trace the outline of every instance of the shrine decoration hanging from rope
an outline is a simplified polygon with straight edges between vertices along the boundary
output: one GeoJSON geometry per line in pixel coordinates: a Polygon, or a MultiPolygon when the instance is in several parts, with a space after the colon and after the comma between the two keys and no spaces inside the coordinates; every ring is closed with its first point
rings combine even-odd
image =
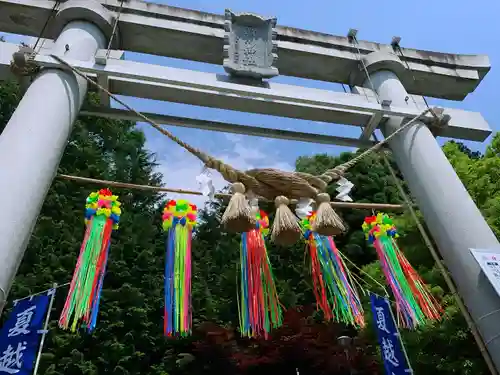
{"type": "MultiPolygon", "coordinates": [[[[121,213],[120,202],[107,188],[89,194],[85,208],[85,235],[64,307],[59,320],[59,326],[74,332],[80,324],[89,334],[95,329],[111,240],[111,232],[118,227],[121,213]]],[[[254,227],[240,235],[239,283],[236,294],[241,336],[253,338],[259,337],[268,338],[283,322],[283,307],[280,301],[265,240],[269,235],[269,216],[259,208],[258,199],[254,196],[249,199],[244,196],[240,201],[245,201],[254,217],[254,227]]],[[[312,287],[317,306],[326,321],[335,321],[358,328],[365,328],[365,320],[362,302],[354,277],[344,261],[345,257],[336,246],[333,236],[318,233],[316,221],[319,214],[313,208],[314,201],[310,198],[298,200],[293,218],[299,222],[299,233],[306,245],[312,281],[312,287]]],[[[167,200],[162,215],[162,228],[165,233],[164,316],[164,334],[168,337],[187,336],[191,334],[193,314],[191,296],[192,255],[191,250],[193,231],[197,221],[197,207],[186,200],[167,200]]],[[[393,304],[397,310],[398,324],[402,327],[412,329],[428,320],[439,320],[443,310],[396,243],[397,231],[392,219],[386,214],[381,213],[366,218],[362,226],[368,242],[375,247],[384,275],[394,298],[393,304]]]]}
{"type": "Polygon", "coordinates": [[[377,254],[383,273],[395,299],[395,302],[398,320],[403,327],[412,329],[428,320],[439,320],[443,312],[442,308],[433,296],[421,278],[409,262],[397,244],[398,233],[393,221],[387,214],[379,213],[377,215],[366,217],[362,226],[368,241],[376,250],[377,254]]]}
{"type": "Polygon", "coordinates": [[[163,222],[162,226],[167,235],[166,238],[166,255],[164,281],[164,291],[165,295],[164,308],[164,333],[166,337],[175,336],[186,336],[191,334],[192,328],[191,280],[192,269],[191,264],[192,259],[191,254],[192,233],[197,219],[197,207],[186,200],[169,200],[164,207],[162,218],[163,222]]]}
{"type": "Polygon", "coordinates": [[[64,329],[70,329],[74,332],[81,323],[88,332],[92,332],[96,325],[100,299],[108,258],[109,249],[111,244],[111,233],[118,228],[121,212],[120,203],[117,196],[112,194],[109,189],[102,189],[96,192],[92,192],[87,198],[85,208],[85,224],[86,228],[84,237],[66,301],[59,320],[59,326],[64,329]]]}
{"type": "Polygon", "coordinates": [[[376,151],[398,134],[406,130],[423,116],[430,112],[436,116],[432,108],[428,108],[387,137],[362,153],[347,162],[316,176],[308,173],[298,172],[289,172],[271,168],[264,168],[241,171],[222,161],[198,149],[183,141],[159,124],[145,115],[139,112],[60,57],[54,54],[49,55],[77,75],[83,78],[90,84],[138,116],[154,128],[197,158],[208,168],[218,171],[226,181],[232,184],[232,196],[222,217],[222,223],[228,232],[244,233],[253,229],[257,221],[252,213],[246,197],[250,196],[256,196],[275,202],[276,210],[271,230],[271,239],[275,244],[290,245],[298,242],[301,237],[301,230],[298,219],[289,208],[290,199],[302,199],[307,198],[315,200],[317,206],[316,217],[313,230],[319,234],[328,236],[340,234],[345,231],[345,227],[341,219],[330,205],[330,197],[326,190],[329,184],[339,181],[344,175],[346,171],[370,154],[376,151]]]}
{"type": "Polygon", "coordinates": [[[365,322],[363,309],[359,295],[353,282],[353,279],[341,256],[332,236],[325,236],[318,233],[313,229],[316,218],[316,212],[312,211],[302,218],[301,222],[301,226],[306,244],[306,249],[310,259],[310,268],[313,284],[313,289],[317,305],[323,313],[324,318],[328,321],[332,320],[343,323],[362,328],[365,326],[365,322]]]}
{"type": "Polygon", "coordinates": [[[268,337],[272,328],[280,327],[283,321],[282,310],[277,291],[270,261],[264,239],[269,235],[269,219],[267,213],[260,209],[255,199],[251,201],[251,209],[255,219],[255,228],[241,234],[240,253],[240,283],[237,297],[241,335],[248,337],[268,337]]]}
{"type": "MultiPolygon", "coordinates": [[[[179,139],[168,130],[127,104],[58,56],[50,55],[58,62],[134,113],[157,130],[199,159],[205,167],[218,171],[231,186],[232,195],[221,220],[227,232],[241,233],[239,317],[242,334],[246,336],[268,336],[271,329],[281,325],[282,314],[265,242],[269,225],[271,242],[288,247],[304,238],[307,242],[311,263],[311,270],[317,303],[327,318],[361,327],[365,325],[360,299],[349,272],[337,250],[332,236],[337,236],[347,231],[344,223],[332,207],[330,195],[326,191],[330,183],[344,184],[346,171],[370,154],[379,150],[394,137],[407,129],[423,116],[430,112],[435,115],[432,108],[428,108],[387,137],[350,160],[318,175],[264,168],[241,171],[179,139]],[[314,208],[314,212],[307,212],[307,221],[302,221],[288,208],[291,200],[301,201],[308,200],[314,208]],[[276,209],[273,222],[270,226],[267,215],[259,210],[256,198],[274,202],[276,209]]],[[[168,336],[185,336],[191,332],[191,236],[197,210],[183,201],[177,201],[166,208],[164,225],[168,232],[165,275],[165,313],[164,333],[168,336]]],[[[100,244],[84,246],[85,250],[80,256],[60,324],[64,328],[68,328],[71,315],[76,315],[71,328],[75,329],[78,320],[83,321],[90,332],[95,326],[99,299],[110,240],[105,240],[99,252],[93,248],[100,244]],[[95,257],[95,269],[90,278],[81,267],[88,267],[89,256],[95,257]]],[[[399,284],[394,282],[395,275],[400,276],[395,262],[393,268],[385,268],[385,258],[379,254],[389,284],[395,296],[397,309],[407,327],[414,327],[426,318],[437,319],[439,311],[423,283],[398,249],[396,256],[415,291],[402,282],[407,278],[398,278],[399,284]],[[408,290],[420,293],[414,298],[408,290]]],[[[98,195],[95,217],[89,223],[99,222],[99,212],[104,212],[100,202],[112,201],[110,209],[119,209],[119,203],[108,196],[107,190],[101,190],[98,195]]],[[[386,250],[385,243],[377,238],[374,244],[383,243],[380,248],[386,250]]],[[[120,214],[107,218],[112,223],[120,214]]],[[[394,240],[391,248],[397,249],[394,240]]]]}

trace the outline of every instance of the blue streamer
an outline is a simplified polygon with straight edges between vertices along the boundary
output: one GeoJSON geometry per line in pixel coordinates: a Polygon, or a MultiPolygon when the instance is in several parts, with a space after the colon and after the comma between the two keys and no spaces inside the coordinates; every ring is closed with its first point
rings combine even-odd
{"type": "Polygon", "coordinates": [[[164,331],[165,335],[170,332],[174,332],[175,318],[174,320],[175,296],[173,291],[174,275],[174,265],[175,243],[175,223],[169,230],[168,237],[166,244],[166,263],[164,279],[165,302],[164,317],[165,320],[164,325],[165,329],[164,331]]]}
{"type": "Polygon", "coordinates": [[[106,251],[105,258],[101,274],[99,276],[99,282],[97,288],[95,292],[98,298],[93,298],[94,304],[93,302],[90,324],[87,328],[88,333],[90,333],[94,330],[96,326],[98,313],[99,309],[104,277],[106,271],[109,252],[111,241],[109,241],[106,251]]]}
{"type": "Polygon", "coordinates": [[[250,319],[249,314],[250,312],[248,308],[249,304],[248,277],[248,273],[249,271],[247,266],[248,264],[247,233],[243,233],[241,243],[241,263],[240,261],[241,269],[241,279],[242,299],[240,309],[240,315],[243,319],[240,319],[242,334],[250,332],[250,319]]]}

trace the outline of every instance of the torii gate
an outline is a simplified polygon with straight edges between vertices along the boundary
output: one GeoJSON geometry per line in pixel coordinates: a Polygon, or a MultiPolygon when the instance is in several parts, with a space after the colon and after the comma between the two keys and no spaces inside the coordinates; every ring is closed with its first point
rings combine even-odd
{"type": "MultiPolygon", "coordinates": [[[[33,62],[43,68],[35,77],[0,137],[0,196],[9,197],[14,191],[18,199],[5,199],[2,203],[4,213],[0,223],[0,307],[4,304],[47,192],[55,175],[74,121],[79,114],[136,120],[134,113],[109,107],[109,97],[102,97],[103,107],[80,110],[87,90],[87,82],[64,69],[46,53],[59,55],[72,65],[92,76],[115,94],[311,120],[360,126],[364,129],[359,139],[280,131],[271,132],[265,129],[151,114],[157,121],[192,127],[274,137],[363,147],[371,145],[370,136],[378,126],[386,137],[409,119],[419,115],[425,107],[421,95],[462,101],[475,88],[490,69],[488,57],[438,53],[399,48],[398,37],[389,45],[358,41],[353,29],[346,38],[275,25],[275,20],[260,19],[271,24],[272,54],[280,54],[275,67],[264,58],[252,77],[272,77],[279,72],[284,75],[349,84],[353,93],[340,93],[263,81],[177,69],[122,60],[122,51],[105,49],[111,40],[114,48],[218,64],[234,59],[225,34],[231,30],[231,13],[224,16],[148,3],[141,0],[0,0],[0,31],[26,35],[47,38],[33,62]]],[[[436,127],[431,115],[422,116],[419,122],[390,141],[389,145],[467,306],[498,369],[500,365],[500,299],[471,254],[470,248],[500,253],[500,245],[437,143],[433,134],[483,142],[492,132],[481,114],[445,108],[442,117],[450,119],[445,126],[436,127]]],[[[0,42],[0,79],[12,79],[10,63],[19,46],[0,42]]],[[[238,73],[240,66],[225,62],[226,71],[238,73]]],[[[255,15],[244,15],[257,22],[255,15]]]]}

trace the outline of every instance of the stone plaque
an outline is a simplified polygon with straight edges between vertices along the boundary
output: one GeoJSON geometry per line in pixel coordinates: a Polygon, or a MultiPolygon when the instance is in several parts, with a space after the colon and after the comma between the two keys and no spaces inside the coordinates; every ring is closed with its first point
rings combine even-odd
{"type": "Polygon", "coordinates": [[[276,33],[274,29],[276,25],[276,18],[264,18],[258,15],[250,13],[242,13],[236,14],[229,10],[225,10],[225,17],[224,59],[223,63],[224,69],[230,74],[235,76],[250,77],[259,79],[266,78],[270,78],[279,75],[278,69],[273,65],[277,59],[277,52],[276,33]]]}

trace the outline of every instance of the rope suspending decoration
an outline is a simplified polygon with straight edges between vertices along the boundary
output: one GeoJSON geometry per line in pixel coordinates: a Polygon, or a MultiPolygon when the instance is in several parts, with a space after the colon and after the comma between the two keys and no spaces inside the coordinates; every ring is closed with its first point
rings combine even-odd
{"type": "Polygon", "coordinates": [[[108,43],[106,55],[106,59],[108,59],[110,54],[112,44],[116,34],[118,25],[123,8],[123,5],[125,0],[121,0],[117,14],[114,23],[111,36],[108,43]]]}
{"type": "Polygon", "coordinates": [[[51,20],[54,16],[59,5],[60,1],[61,0],[56,0],[41,30],[33,47],[33,53],[35,54],[39,53],[40,49],[43,47],[43,43],[41,44],[39,49],[37,51],[37,47],[51,20]]]}
{"type": "Polygon", "coordinates": [[[234,194],[223,217],[223,223],[228,231],[245,232],[254,228],[255,218],[251,213],[250,207],[245,197],[245,191],[270,200],[276,199],[277,213],[271,236],[276,242],[287,243],[300,238],[300,228],[298,220],[288,207],[289,199],[311,198],[318,200],[319,205],[315,231],[321,235],[330,235],[334,233],[339,233],[345,230],[342,221],[330,205],[325,203],[330,200],[323,194],[328,184],[339,180],[345,173],[349,169],[363,158],[376,151],[397,135],[410,127],[422,116],[433,111],[430,107],[409,121],[383,140],[349,161],[329,170],[318,176],[303,173],[289,172],[273,169],[255,169],[244,172],[234,168],[227,164],[184,142],[154,121],[125,103],[109,91],[91,79],[78,69],[72,66],[59,56],[51,54],[51,57],[98,89],[135,114],[140,118],[183,148],[198,158],[206,167],[217,170],[227,181],[234,184],[238,182],[243,184],[233,187],[234,194]]]}
{"type": "MultiPolygon", "coordinates": [[[[361,53],[359,47],[359,43],[356,36],[354,34],[352,37],[352,44],[356,47],[358,60],[362,66],[368,81],[372,90],[375,95],[378,104],[379,103],[380,105],[380,98],[378,93],[374,86],[370,76],[367,68],[361,56],[361,53]]],[[[365,95],[368,99],[368,97],[365,91],[365,95]]]]}

